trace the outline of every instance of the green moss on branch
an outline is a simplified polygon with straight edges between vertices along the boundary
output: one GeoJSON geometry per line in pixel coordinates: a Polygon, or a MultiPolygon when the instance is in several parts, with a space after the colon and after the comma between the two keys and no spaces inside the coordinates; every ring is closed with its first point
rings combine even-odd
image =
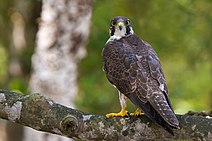
{"type": "Polygon", "coordinates": [[[129,117],[123,118],[119,117],[107,119],[105,116],[92,115],[86,114],[78,110],[72,109],[61,105],[56,103],[48,98],[40,94],[35,94],[25,95],[3,90],[0,90],[0,118],[2,118],[26,126],[30,127],[37,130],[70,137],[73,138],[77,138],[83,140],[128,140],[132,139],[137,140],[154,140],[156,139],[161,140],[182,139],[205,140],[212,140],[212,117],[208,116],[190,115],[179,115],[177,116],[180,122],[180,129],[174,130],[175,136],[173,136],[168,133],[163,129],[151,121],[144,115],[137,117],[129,117]]]}

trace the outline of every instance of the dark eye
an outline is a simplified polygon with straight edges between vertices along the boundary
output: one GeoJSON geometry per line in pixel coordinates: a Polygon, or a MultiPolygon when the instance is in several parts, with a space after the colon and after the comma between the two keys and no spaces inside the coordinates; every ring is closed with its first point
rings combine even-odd
{"type": "Polygon", "coordinates": [[[130,23],[130,21],[128,20],[126,20],[126,25],[129,25],[130,23]]]}
{"type": "Polygon", "coordinates": [[[115,24],[114,20],[111,20],[111,25],[114,26],[115,26],[115,24]]]}

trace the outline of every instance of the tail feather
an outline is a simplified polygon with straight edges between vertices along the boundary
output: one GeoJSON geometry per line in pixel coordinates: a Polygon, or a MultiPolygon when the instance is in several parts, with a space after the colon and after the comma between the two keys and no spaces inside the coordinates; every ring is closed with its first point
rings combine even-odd
{"type": "Polygon", "coordinates": [[[145,115],[151,119],[151,120],[155,122],[161,126],[167,131],[174,136],[173,130],[172,129],[177,127],[171,125],[167,123],[157,111],[153,108],[149,102],[144,103],[140,100],[139,99],[136,95],[130,94],[131,95],[127,95],[130,100],[138,107],[143,111],[145,115]]]}

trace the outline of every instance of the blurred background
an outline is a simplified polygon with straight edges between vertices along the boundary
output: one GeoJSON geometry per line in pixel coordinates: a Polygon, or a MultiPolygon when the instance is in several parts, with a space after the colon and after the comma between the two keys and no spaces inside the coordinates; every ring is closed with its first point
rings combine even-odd
{"type": "MultiPolygon", "coordinates": [[[[176,113],[183,114],[190,110],[200,111],[212,109],[212,16],[212,0],[175,0],[171,1],[167,0],[156,0],[152,1],[140,0],[141,1],[133,0],[95,0],[93,3],[93,9],[90,33],[86,46],[87,54],[85,58],[78,64],[78,92],[75,101],[76,108],[86,113],[99,114],[105,114],[109,112],[118,112],[120,108],[117,91],[109,84],[102,69],[102,62],[101,51],[109,37],[108,31],[110,22],[113,17],[120,15],[128,17],[131,21],[134,31],[144,40],[151,44],[157,53],[160,59],[166,79],[169,92],[169,96],[176,113]]],[[[7,89],[24,93],[28,93],[28,84],[31,72],[31,57],[36,46],[36,34],[38,30],[38,26],[42,2],[38,0],[9,0],[0,2],[0,89],[7,89]]],[[[132,112],[135,108],[129,101],[129,111],[132,112]]]]}
{"type": "MultiPolygon", "coordinates": [[[[198,0],[175,0],[171,1],[167,0],[157,0],[151,1],[139,0],[141,1],[133,0],[129,1],[125,0],[108,1],[104,0],[96,0],[93,5],[92,26],[90,31],[90,35],[87,47],[87,56],[81,62],[79,68],[79,91],[76,103],[81,110],[91,113],[104,114],[113,111],[119,111],[120,107],[119,105],[117,92],[108,82],[102,69],[102,64],[101,51],[105,43],[109,37],[108,31],[110,19],[118,15],[122,15],[126,16],[130,19],[135,33],[139,35],[144,40],[151,44],[157,53],[160,59],[166,79],[171,101],[176,113],[182,114],[190,110],[212,110],[212,11],[212,1],[208,0],[196,1],[198,0]]],[[[134,106],[130,106],[130,111],[134,110],[134,106]]]]}

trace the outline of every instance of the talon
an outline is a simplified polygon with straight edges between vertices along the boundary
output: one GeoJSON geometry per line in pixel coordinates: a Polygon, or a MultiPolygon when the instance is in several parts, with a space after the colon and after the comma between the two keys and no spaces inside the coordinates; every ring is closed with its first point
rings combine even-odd
{"type": "Polygon", "coordinates": [[[131,116],[129,112],[127,112],[127,116],[131,117],[129,116],[131,116]]]}
{"type": "Polygon", "coordinates": [[[122,109],[119,113],[112,113],[106,114],[107,119],[108,118],[113,117],[122,117],[129,116],[129,114],[127,110],[126,109],[122,109]]]}
{"type": "Polygon", "coordinates": [[[130,115],[131,116],[138,116],[143,114],[143,113],[138,107],[133,114],[132,112],[130,115]]]}

